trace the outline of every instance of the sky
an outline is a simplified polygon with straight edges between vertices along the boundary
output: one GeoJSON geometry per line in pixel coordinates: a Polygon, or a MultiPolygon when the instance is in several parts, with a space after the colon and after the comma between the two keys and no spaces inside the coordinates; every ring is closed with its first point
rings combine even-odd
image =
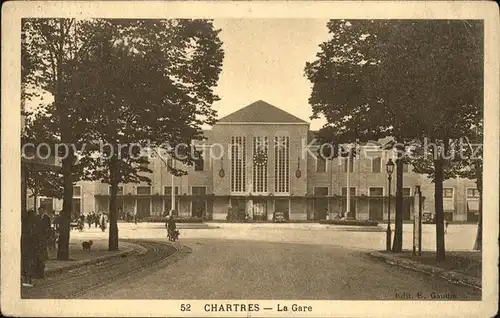
{"type": "MultiPolygon", "coordinates": [[[[215,27],[222,30],[219,35],[223,43],[224,57],[222,70],[215,92],[221,99],[212,106],[218,113],[219,119],[258,100],[263,100],[310,123],[310,129],[317,130],[324,124],[323,120],[319,119],[313,121],[309,119],[312,114],[311,106],[307,103],[311,92],[311,84],[304,75],[305,63],[314,61],[319,50],[319,44],[328,39],[327,20],[309,19],[218,19],[213,22],[215,27]]],[[[37,109],[39,104],[46,104],[53,100],[52,96],[46,94],[43,100],[35,99],[26,103],[27,111],[37,109]]]]}
{"type": "Polygon", "coordinates": [[[216,92],[221,99],[212,106],[218,111],[219,118],[231,113],[258,100],[263,100],[296,116],[311,123],[311,130],[319,129],[323,124],[322,120],[309,120],[312,113],[311,106],[307,103],[311,92],[311,84],[304,75],[305,63],[314,61],[320,44],[328,39],[327,20],[311,19],[229,19],[227,20],[215,20],[214,25],[221,30],[220,34],[225,55],[223,63],[223,67],[216,92]]]}

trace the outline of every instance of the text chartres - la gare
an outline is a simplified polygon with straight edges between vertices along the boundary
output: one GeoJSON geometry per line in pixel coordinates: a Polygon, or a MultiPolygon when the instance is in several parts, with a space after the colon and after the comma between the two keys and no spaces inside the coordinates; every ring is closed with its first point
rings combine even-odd
{"type": "MultiPolygon", "coordinates": [[[[259,304],[222,304],[210,303],[204,305],[204,311],[207,312],[257,312],[261,310],[259,304]]],[[[312,312],[312,306],[295,304],[289,305],[278,304],[275,311],[281,312],[285,312],[289,311],[294,312],[312,312]]]]}

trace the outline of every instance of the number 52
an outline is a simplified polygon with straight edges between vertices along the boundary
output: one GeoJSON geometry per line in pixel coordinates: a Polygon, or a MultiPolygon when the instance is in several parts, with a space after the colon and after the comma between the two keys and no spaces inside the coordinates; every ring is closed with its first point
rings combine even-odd
{"type": "Polygon", "coordinates": [[[185,311],[191,311],[191,305],[189,304],[181,304],[180,310],[184,312],[185,311]]]}

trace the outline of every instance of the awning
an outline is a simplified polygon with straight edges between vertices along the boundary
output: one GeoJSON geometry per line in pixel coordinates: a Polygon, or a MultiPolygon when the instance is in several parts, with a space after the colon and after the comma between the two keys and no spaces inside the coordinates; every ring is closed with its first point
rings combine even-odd
{"type": "Polygon", "coordinates": [[[443,200],[443,208],[444,212],[448,212],[455,211],[454,201],[450,200],[443,200]]]}
{"type": "Polygon", "coordinates": [[[475,212],[475,213],[479,212],[479,201],[477,200],[468,200],[467,203],[468,212],[475,212]]]}

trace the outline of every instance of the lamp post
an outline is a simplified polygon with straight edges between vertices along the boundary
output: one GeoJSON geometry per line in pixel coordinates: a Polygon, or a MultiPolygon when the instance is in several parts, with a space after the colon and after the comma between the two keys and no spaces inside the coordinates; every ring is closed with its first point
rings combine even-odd
{"type": "MultiPolygon", "coordinates": [[[[171,199],[170,216],[174,216],[173,215],[175,208],[175,183],[175,179],[173,171],[171,171],[171,199]]],[[[176,167],[175,166],[175,160],[172,156],[171,160],[172,168],[176,167]]]]}
{"type": "Polygon", "coordinates": [[[392,174],[394,170],[394,165],[395,165],[391,158],[389,159],[386,165],[386,170],[388,177],[388,220],[386,234],[386,249],[387,251],[391,251],[391,227],[390,223],[391,221],[390,217],[391,209],[391,182],[392,174]]]}

